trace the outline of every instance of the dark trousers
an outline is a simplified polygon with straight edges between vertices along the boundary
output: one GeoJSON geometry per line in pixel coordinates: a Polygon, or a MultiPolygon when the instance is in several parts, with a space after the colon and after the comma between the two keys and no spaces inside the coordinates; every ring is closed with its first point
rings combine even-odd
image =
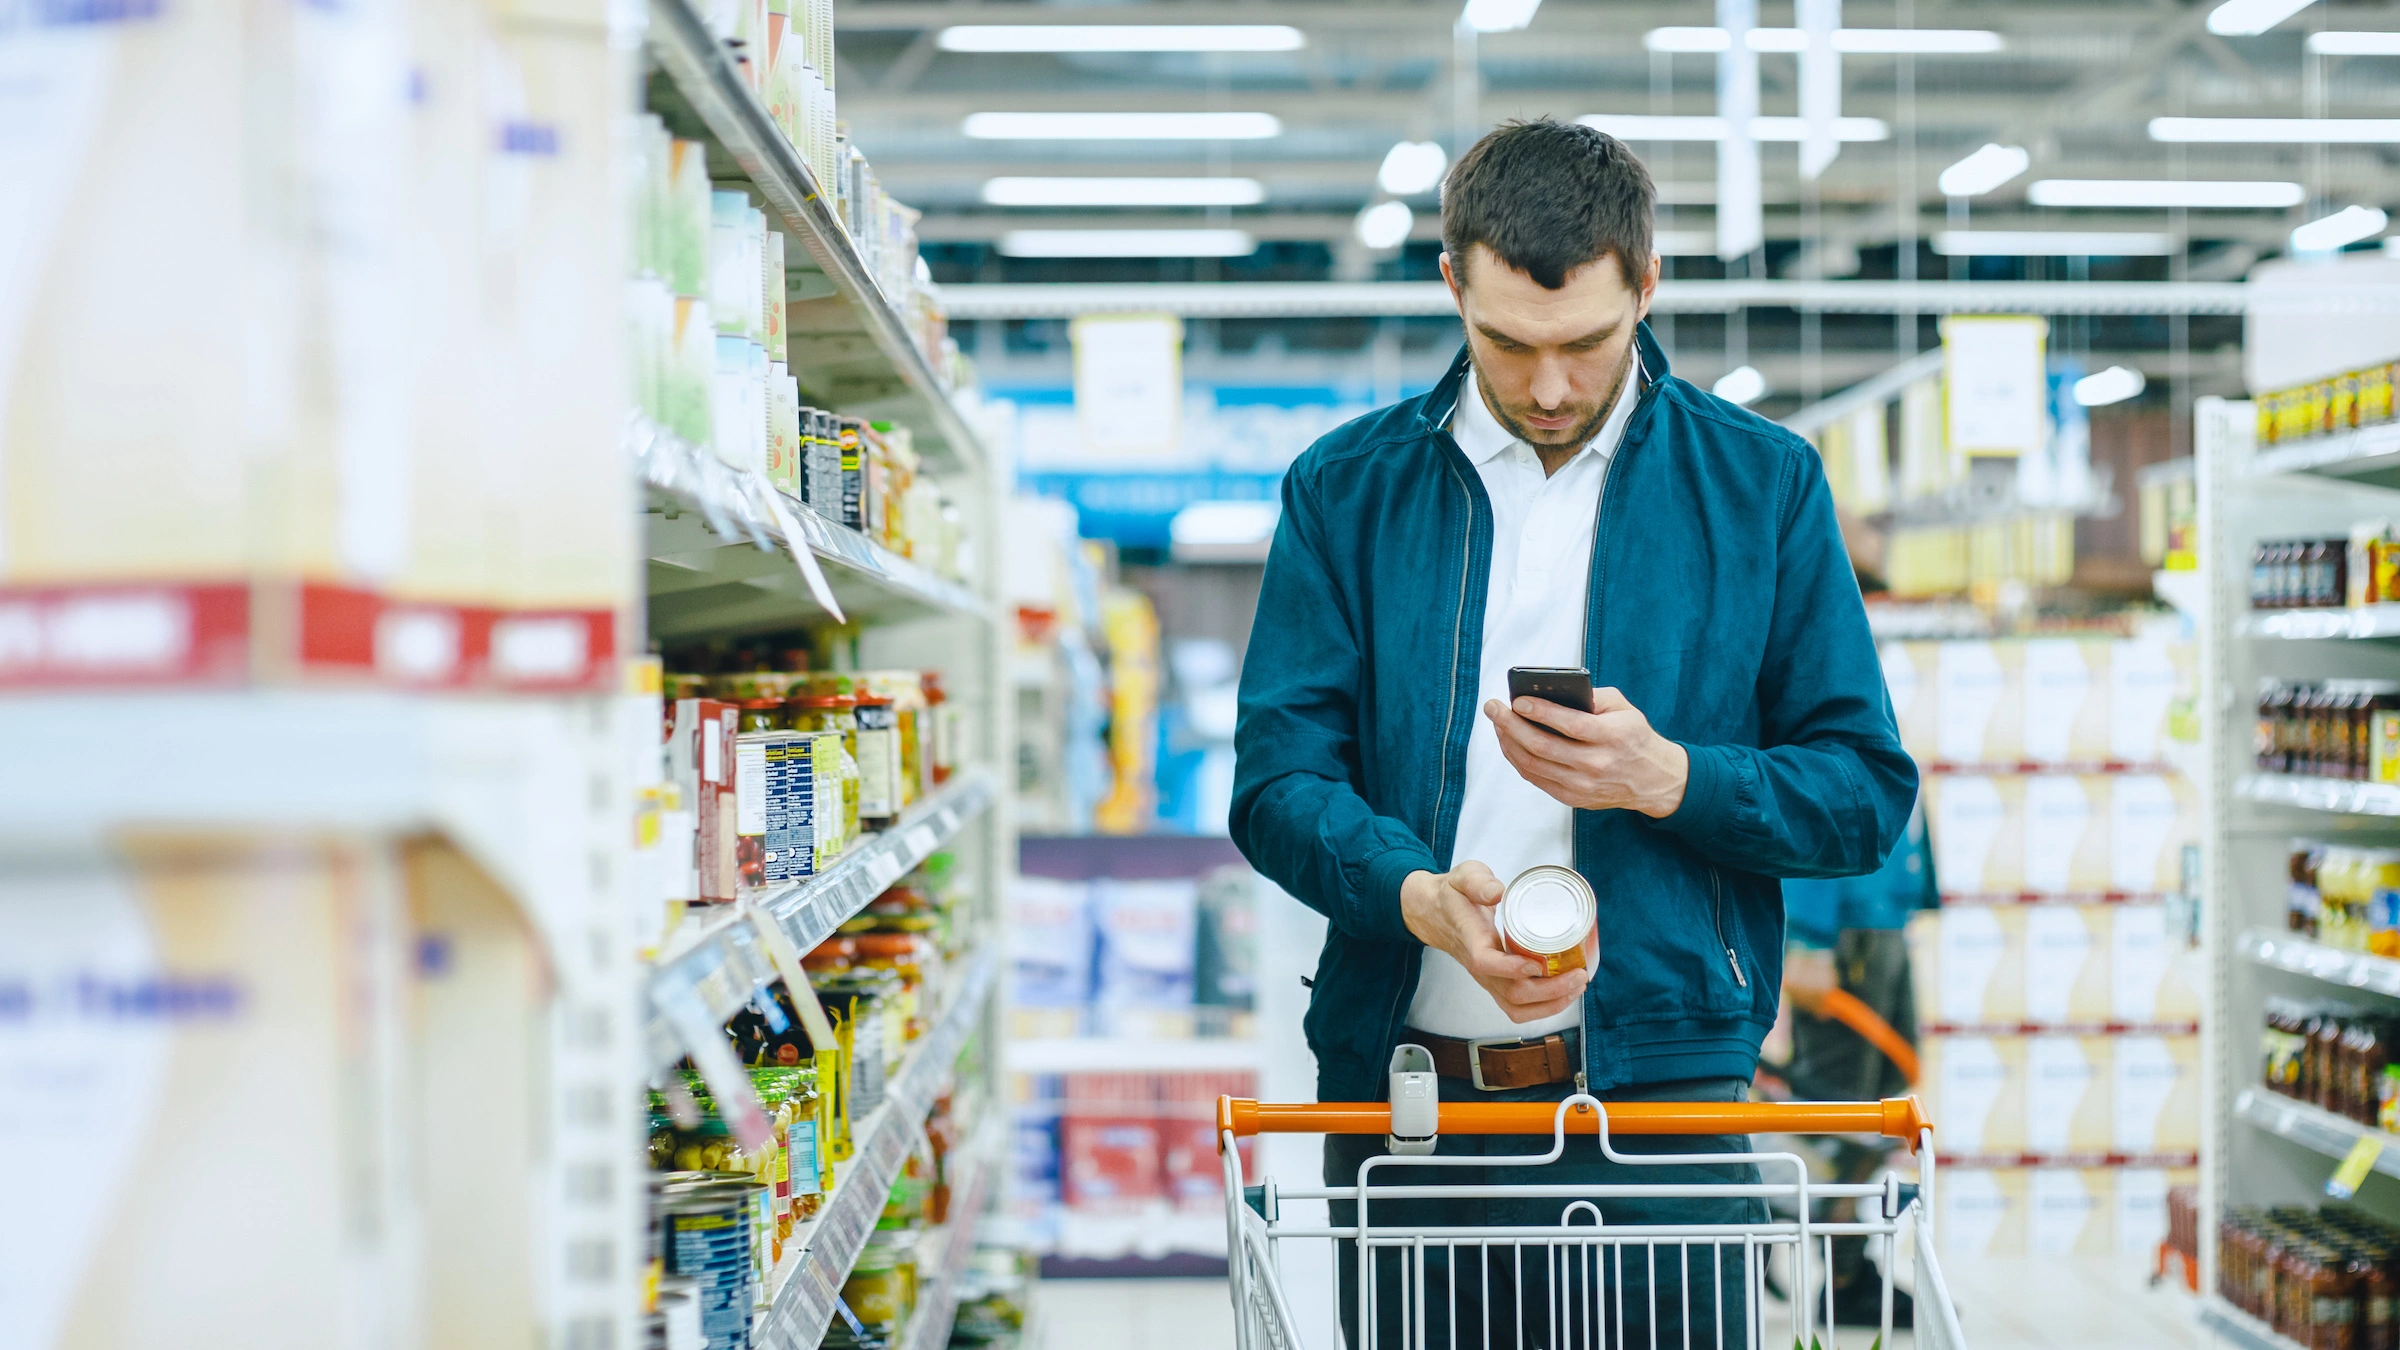
{"type": "MultiPolygon", "coordinates": [[[[1742,1247],[1662,1240],[1657,1246],[1424,1246],[1420,1287],[1416,1248],[1374,1248],[1373,1340],[1362,1339],[1357,1244],[1337,1242],[1341,1321],[1350,1350],[1596,1350],[1609,1346],[1684,1346],[1687,1324],[1692,1347],[1744,1346],[1747,1312],[1742,1247]],[[1424,1321],[1413,1320],[1421,1291],[1424,1321]]],[[[1601,1154],[1595,1137],[1569,1135],[1562,1159],[1544,1166],[1377,1167],[1369,1176],[1368,1215],[1370,1227],[1556,1226],[1572,1201],[1554,1198],[1374,1199],[1384,1187],[1613,1184],[1699,1186],[1758,1182],[1753,1163],[1645,1165],[1612,1161],[1601,1154]]],[[[1767,1208],[1760,1198],[1610,1198],[1594,1201],[1604,1226],[1764,1222],[1767,1208]]],[[[1650,1085],[1603,1094],[1603,1101],[1738,1101],[1747,1097],[1747,1083],[1720,1078],[1650,1085]]],[[[1620,1136],[1610,1142],[1619,1155],[1748,1152],[1747,1136],[1620,1136]]],[[[1355,1186],[1360,1164],[1386,1151],[1382,1137],[1332,1135],[1325,1142],[1325,1181],[1330,1186],[1355,1186]]],[[[1549,1152],[1550,1136],[1442,1136],[1438,1156],[1498,1157],[1549,1152]]],[[[1482,1093],[1465,1081],[1443,1078],[1443,1101],[1561,1101],[1573,1091],[1569,1084],[1482,1093]]],[[[1330,1218],[1335,1227],[1357,1223],[1355,1202],[1332,1202],[1330,1218]]],[[[1569,1221],[1589,1226],[1589,1209],[1578,1209],[1569,1221]]]]}
{"type": "MultiPolygon", "coordinates": [[[[1844,1023],[1797,1013],[1792,1019],[1793,1061],[1787,1078],[1796,1093],[1809,1100],[1876,1100],[1908,1093],[1909,1084],[1897,1065],[1844,1023]]],[[[1843,929],[1837,939],[1833,958],[1839,987],[1860,1000],[1913,1045],[1916,1041],[1913,977],[1904,933],[1896,929],[1843,929]]]]}

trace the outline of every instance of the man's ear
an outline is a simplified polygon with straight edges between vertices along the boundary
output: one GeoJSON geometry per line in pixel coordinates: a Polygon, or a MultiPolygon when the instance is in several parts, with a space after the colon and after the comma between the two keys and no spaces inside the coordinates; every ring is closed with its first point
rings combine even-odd
{"type": "Polygon", "coordinates": [[[1637,321],[1645,319],[1649,314],[1662,273],[1662,257],[1654,252],[1647,265],[1638,287],[1637,321]]]}

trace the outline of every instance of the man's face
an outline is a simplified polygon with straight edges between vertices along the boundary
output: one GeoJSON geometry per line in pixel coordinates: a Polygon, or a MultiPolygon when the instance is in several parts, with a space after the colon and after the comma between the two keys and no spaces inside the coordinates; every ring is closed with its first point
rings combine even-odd
{"type": "Polygon", "coordinates": [[[1647,313],[1660,271],[1656,257],[1630,287],[1614,255],[1605,255],[1568,274],[1564,287],[1552,291],[1504,262],[1486,244],[1472,244],[1464,278],[1447,252],[1440,263],[1459,308],[1476,371],[1495,417],[1511,434],[1535,447],[1573,448],[1587,441],[1605,418],[1630,368],[1635,328],[1647,313]]]}

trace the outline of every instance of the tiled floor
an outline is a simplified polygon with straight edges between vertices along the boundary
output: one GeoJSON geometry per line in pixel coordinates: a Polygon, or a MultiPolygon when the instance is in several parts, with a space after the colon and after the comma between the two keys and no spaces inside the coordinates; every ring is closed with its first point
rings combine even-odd
{"type": "MultiPolygon", "coordinates": [[[[2148,1288],[2140,1265],[2082,1258],[2049,1257],[1987,1262],[1951,1273],[1967,1343],[1976,1350],[2198,1350],[2214,1345],[2193,1318],[2194,1300],[2177,1290],[2148,1288]]],[[[1224,1282],[1209,1280],[1107,1281],[1054,1280],[1040,1286],[1041,1350],[1216,1350],[1232,1346],[1232,1321],[1224,1282]]],[[[1845,1332],[1839,1344],[1847,1350],[1863,1350],[1873,1333],[1845,1332]]],[[[1909,1338],[1900,1336],[1891,1350],[1907,1350],[1909,1338]]],[[[1311,1343],[1308,1350],[1337,1350],[1311,1343]]]]}

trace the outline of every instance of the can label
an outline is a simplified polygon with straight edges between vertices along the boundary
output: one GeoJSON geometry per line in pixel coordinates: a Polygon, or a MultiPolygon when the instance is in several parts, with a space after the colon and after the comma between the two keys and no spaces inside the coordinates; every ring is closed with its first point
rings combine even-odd
{"type": "Polygon", "coordinates": [[[861,705],[856,711],[859,772],[859,812],[863,818],[886,819],[899,814],[900,749],[896,709],[890,705],[861,705]]]}
{"type": "Polygon", "coordinates": [[[751,885],[773,885],[817,874],[816,735],[804,732],[766,731],[741,734],[737,739],[735,761],[737,860],[744,883],[751,885]]]}

